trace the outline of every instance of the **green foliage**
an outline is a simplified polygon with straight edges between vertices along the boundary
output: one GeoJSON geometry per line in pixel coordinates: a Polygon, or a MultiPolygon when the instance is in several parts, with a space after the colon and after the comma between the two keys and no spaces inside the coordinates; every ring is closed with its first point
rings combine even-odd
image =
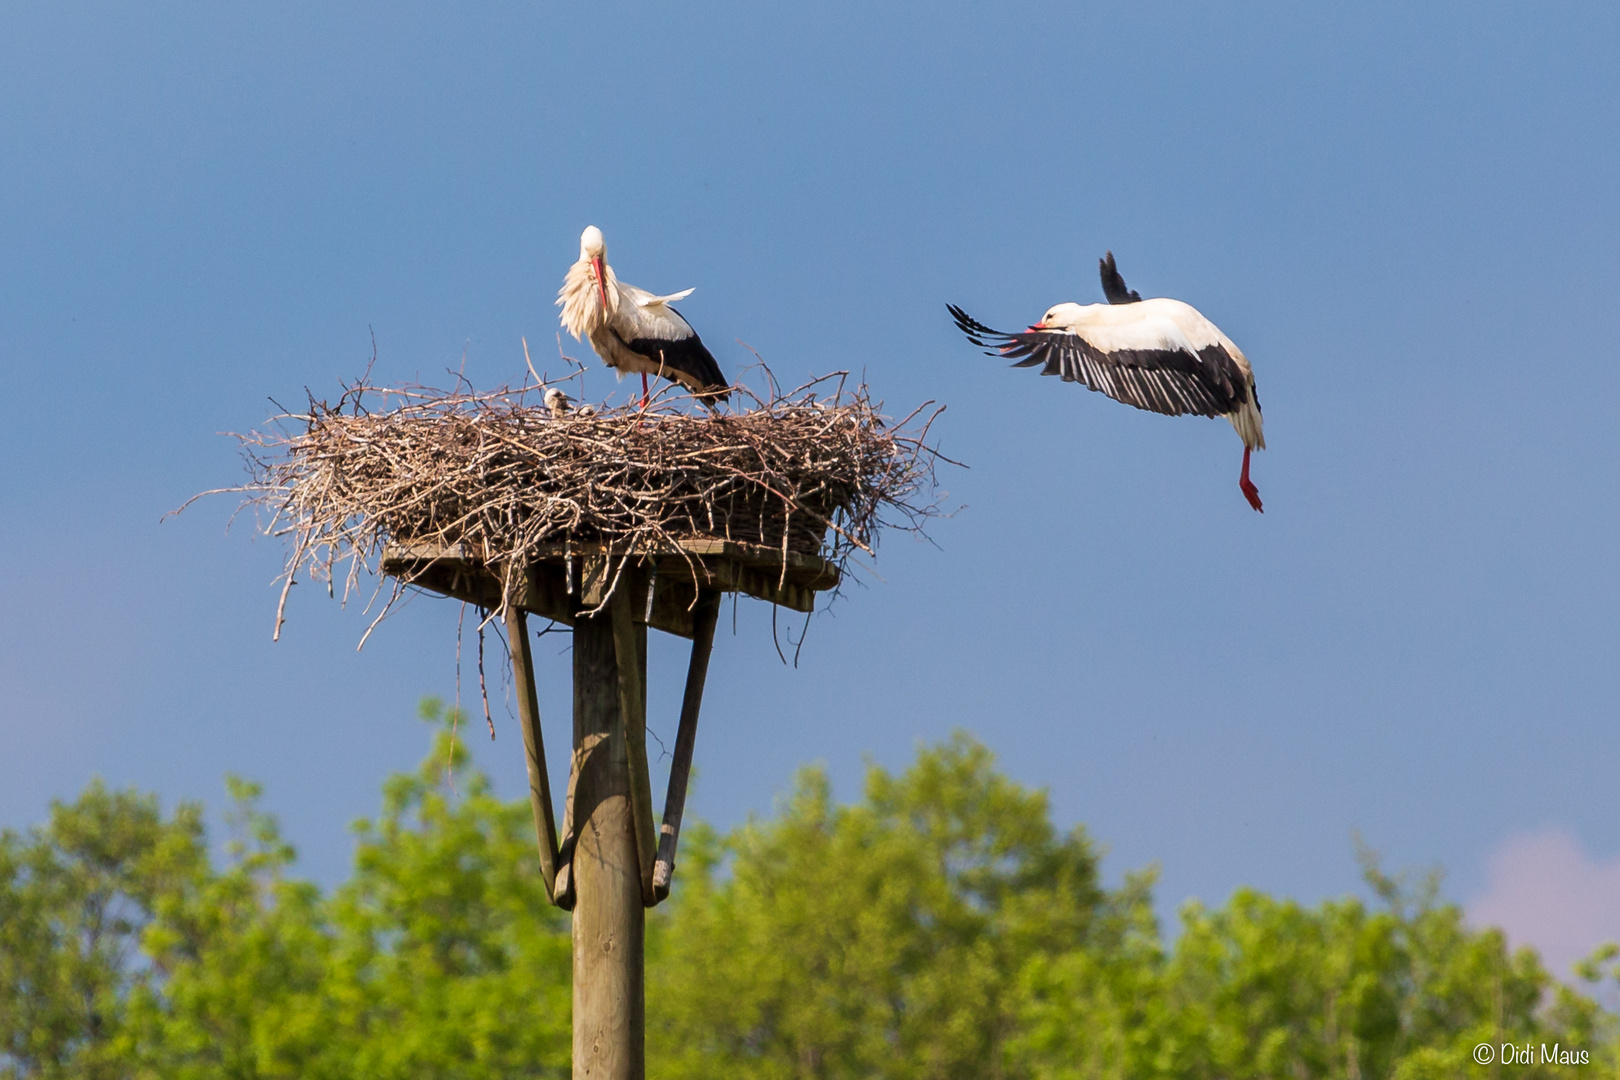
{"type": "Polygon", "coordinates": [[[1104,895],[1096,883],[1096,858],[1082,830],[1060,838],[1050,826],[1044,795],[1025,791],[994,772],[988,751],[959,734],[943,747],[926,750],[903,777],[869,768],[864,803],[836,808],[824,773],[806,769],[776,820],[748,823],[721,844],[705,834],[700,856],[682,867],[683,893],[663,931],[649,1002],[649,1056],[663,1075],[977,1077],[1001,1057],[1018,1021],[1016,983],[1031,956],[1087,949],[1097,938],[1104,895]],[[715,880],[722,853],[730,856],[725,882],[715,880]]]}
{"type": "Polygon", "coordinates": [[[321,986],[325,973],[325,938],[318,890],[306,883],[286,880],[285,871],[295,856],[270,817],[256,808],[260,787],[230,776],[226,785],[234,807],[226,816],[232,835],[226,846],[228,864],[221,873],[202,867],[182,888],[159,895],[141,940],[154,977],[143,982],[131,996],[128,1021],[121,1044],[131,1075],[169,1078],[299,1076],[296,1047],[308,1041],[308,1020],[298,1007],[299,998],[321,986]]]}
{"type": "Polygon", "coordinates": [[[467,769],[468,755],[449,730],[458,719],[433,699],[423,704],[423,718],[440,728],[420,770],[387,780],[380,819],[359,822],[354,875],[332,897],[322,898],[312,886],[283,877],[292,855],[270,819],[254,808],[258,789],[234,780],[232,866],[188,893],[164,898],[143,940],[162,977],[135,994],[126,1046],[141,1075],[156,1077],[281,1077],[338,1078],[566,1076],[569,1042],[569,942],[566,917],[547,903],[537,870],[527,806],[494,799],[487,777],[467,769]]]}
{"type": "MultiPolygon", "coordinates": [[[[355,876],[331,899],[331,959],[322,1001],[334,1031],[311,1074],[336,1078],[568,1076],[571,947],[566,916],[548,903],[540,877],[528,803],[504,803],[492,796],[487,776],[467,770],[465,752],[442,725],[432,751],[416,774],[392,777],[385,785],[383,814],[378,822],[360,822],[355,876]]],[[[435,701],[424,706],[424,719],[444,725],[451,718],[435,701]]]]}
{"type": "MultiPolygon", "coordinates": [[[[1500,931],[1470,929],[1456,906],[1439,901],[1436,878],[1395,879],[1362,852],[1375,904],[1344,898],[1309,907],[1242,889],[1219,909],[1189,904],[1172,947],[1153,918],[1151,870],[1108,890],[1099,883],[1096,849],[1083,830],[1055,831],[1045,797],[1004,777],[985,748],[960,733],[897,775],[871,766],[860,801],[837,805],[824,771],[805,769],[774,815],[722,835],[698,823],[686,829],[675,897],[648,917],[648,1063],[653,1077],[828,1077],[1230,1080],[1265,1077],[1422,1078],[1486,1075],[1470,1056],[1476,1043],[1558,1043],[1591,1051],[1587,1075],[1620,1076],[1614,1018],[1594,1001],[1620,987],[1620,946],[1598,951],[1583,967],[1591,995],[1552,981],[1531,951],[1509,952],[1500,931]]],[[[422,714],[438,730],[421,769],[388,780],[379,817],[358,823],[354,874],[329,896],[289,875],[294,853],[258,805],[258,786],[231,777],[225,864],[210,860],[199,807],[184,803],[166,818],[153,798],[92,784],[74,804],[53,804],[49,823],[26,833],[0,832],[0,1078],[472,1078],[568,1075],[570,946],[567,918],[544,901],[527,803],[498,801],[451,731],[458,718],[431,700],[422,714]]],[[[1554,1066],[1513,1066],[1513,1076],[1553,1076],[1554,1066]]]]}
{"type": "Polygon", "coordinates": [[[165,821],[154,797],[109,790],[97,780],[71,805],[53,801],[48,824],[25,835],[0,831],[0,1077],[93,1078],[123,1076],[123,1035],[130,999],[152,981],[154,974],[140,951],[140,939],[164,899],[187,892],[208,871],[199,806],[184,803],[165,821]]]}

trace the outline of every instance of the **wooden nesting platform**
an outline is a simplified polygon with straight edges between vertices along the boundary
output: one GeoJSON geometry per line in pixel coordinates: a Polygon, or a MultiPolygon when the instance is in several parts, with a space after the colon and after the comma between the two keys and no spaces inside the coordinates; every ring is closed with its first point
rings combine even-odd
{"type": "Polygon", "coordinates": [[[542,880],[550,902],[573,913],[573,1076],[639,1080],[645,1075],[644,1008],[644,910],[669,897],[705,682],[723,593],[741,593],[801,612],[812,612],[816,592],[834,589],[841,579],[836,565],[818,556],[725,540],[692,537],[648,550],[601,544],[542,547],[524,567],[515,603],[502,603],[508,565],[453,546],[400,542],[385,547],[380,569],[406,584],[503,612],[514,679],[542,880]],[[527,618],[532,613],[572,628],[573,740],[562,826],[558,831],[549,778],[527,618]],[[661,821],[655,815],[647,750],[647,628],[691,639],[691,650],[661,821]]]}
{"type": "MultiPolygon", "coordinates": [[[[523,591],[518,606],[530,613],[574,627],[579,613],[599,607],[622,559],[629,555],[622,584],[628,583],[635,622],[691,640],[694,635],[693,612],[699,591],[737,592],[802,613],[813,612],[815,593],[836,588],[841,578],[837,566],[822,557],[728,540],[692,537],[658,549],[631,549],[612,545],[546,546],[525,570],[523,591]],[[652,587],[650,611],[647,590],[652,587]]],[[[445,546],[406,542],[387,545],[382,556],[381,571],[406,583],[493,610],[501,606],[502,564],[488,562],[464,551],[461,545],[445,546]]]]}

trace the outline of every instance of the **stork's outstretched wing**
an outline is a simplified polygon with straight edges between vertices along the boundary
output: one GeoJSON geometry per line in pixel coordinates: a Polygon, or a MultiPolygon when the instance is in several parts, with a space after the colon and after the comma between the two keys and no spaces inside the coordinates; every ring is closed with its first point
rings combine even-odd
{"type": "Polygon", "coordinates": [[[1128,289],[1116,265],[1111,249],[1099,263],[1101,281],[1106,300],[1110,304],[1123,304],[1139,302],[1143,299],[1138,292],[1128,289]]]}
{"type": "Polygon", "coordinates": [[[1044,329],[1009,334],[991,329],[953,305],[947,305],[959,329],[989,355],[1013,359],[1015,368],[1043,365],[1042,373],[1081,383],[1122,403],[1168,415],[1192,414],[1213,417],[1229,414],[1248,397],[1247,385],[1236,363],[1220,344],[1195,350],[1174,323],[1164,318],[1146,319],[1128,329],[1114,326],[1106,348],[1068,330],[1044,329]]]}

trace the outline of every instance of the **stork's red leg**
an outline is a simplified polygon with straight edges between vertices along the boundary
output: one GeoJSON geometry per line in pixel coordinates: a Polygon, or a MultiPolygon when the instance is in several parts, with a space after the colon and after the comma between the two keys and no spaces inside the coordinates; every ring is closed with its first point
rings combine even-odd
{"type": "Polygon", "coordinates": [[[641,378],[643,389],[643,395],[641,403],[641,408],[645,409],[649,402],[649,390],[646,372],[641,372],[641,378]]]}
{"type": "Polygon", "coordinates": [[[1245,447],[1240,478],[1240,488],[1250,505],[1258,512],[1263,512],[1263,508],[1257,487],[1252,483],[1249,476],[1251,452],[1250,447],[1245,447]]]}

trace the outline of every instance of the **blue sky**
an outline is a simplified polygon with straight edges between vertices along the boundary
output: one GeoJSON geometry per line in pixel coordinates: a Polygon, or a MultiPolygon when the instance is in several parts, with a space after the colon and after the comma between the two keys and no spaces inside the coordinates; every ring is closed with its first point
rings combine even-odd
{"type": "MultiPolygon", "coordinates": [[[[784,378],[852,367],[898,412],[939,399],[942,449],[972,467],[944,476],[958,514],[933,528],[935,547],[892,536],[871,579],[814,620],[798,671],[775,659],[768,608],[746,603],[716,649],[693,810],[722,826],[767,809],[800,764],[821,759],[851,797],[866,757],[891,766],[961,725],[1109,846],[1109,874],[1159,860],[1163,910],[1249,884],[1310,899],[1356,889],[1352,829],[1398,865],[1443,863],[1455,898],[1477,894],[1506,839],[1552,829],[1600,862],[1620,856],[1612,789],[1617,750],[1616,379],[1611,333],[1620,283],[1620,16],[1608,5],[813,5],[261,5],[249,5],[8,3],[0,25],[0,367],[7,398],[0,472],[0,824],[25,825],[94,776],[218,804],[227,770],[261,779],[312,875],[340,879],[351,848],[345,822],[375,809],[379,779],[421,756],[416,700],[454,694],[455,604],[418,599],[354,652],[368,619],[300,586],[281,643],[269,641],[281,550],[216,500],[159,523],[185,497],[242,476],[228,432],[362,370],[376,334],[380,380],[433,379],[459,365],[485,386],[522,376],[521,336],[554,357],[553,297],[585,223],[601,225],[621,276],[658,292],[697,286],[682,308],[732,373],[758,349],[784,378]],[[1267,514],[1249,512],[1235,486],[1241,446],[1225,422],[1155,417],[977,355],[950,326],[945,302],[1011,327],[1064,300],[1100,300],[1094,261],[1108,247],[1134,288],[1195,303],[1245,349],[1257,371],[1270,448],[1254,460],[1267,514]]],[[[654,642],[653,727],[673,731],[681,657],[671,641],[654,642]]],[[[521,792],[521,742],[498,699],[499,740],[479,751],[507,793],[521,792]]],[[[542,706],[556,745],[566,732],[566,656],[541,646],[542,706]]],[[[618,389],[593,371],[593,397],[618,389]]]]}

